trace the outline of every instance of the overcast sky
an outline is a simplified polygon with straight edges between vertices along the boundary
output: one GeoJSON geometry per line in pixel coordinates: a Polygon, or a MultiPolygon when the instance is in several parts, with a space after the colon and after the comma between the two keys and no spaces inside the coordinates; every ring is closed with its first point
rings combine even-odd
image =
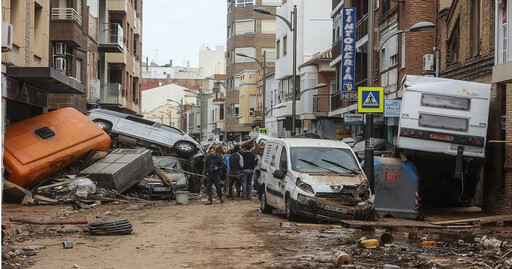
{"type": "Polygon", "coordinates": [[[198,67],[198,52],[201,45],[226,45],[226,24],[227,0],[145,0],[143,3],[143,41],[142,45],[143,49],[143,56],[144,62],[147,56],[150,62],[155,61],[160,64],[168,63],[172,59],[174,65],[185,66],[188,59],[191,67],[198,67]]]}

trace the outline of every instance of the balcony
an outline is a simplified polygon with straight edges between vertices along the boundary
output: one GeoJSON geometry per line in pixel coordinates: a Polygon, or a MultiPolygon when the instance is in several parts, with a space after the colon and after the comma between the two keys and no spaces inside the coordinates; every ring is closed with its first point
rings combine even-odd
{"type": "Polygon", "coordinates": [[[111,0],[107,1],[107,8],[109,12],[123,13],[126,14],[128,10],[128,5],[129,1],[125,0],[111,0]]]}
{"type": "Polygon", "coordinates": [[[101,94],[100,103],[105,104],[117,104],[122,105],[123,103],[122,90],[122,85],[118,83],[109,83],[105,84],[101,84],[101,94]]]}
{"type": "Polygon", "coordinates": [[[52,15],[51,19],[54,20],[62,20],[73,21],[79,25],[80,26],[82,26],[82,17],[75,9],[71,8],[53,8],[52,11],[52,15]]]}
{"type": "MultiPolygon", "coordinates": [[[[51,17],[50,26],[50,35],[49,37],[50,41],[59,42],[63,42],[72,47],[80,47],[85,48],[87,45],[87,36],[83,35],[82,24],[82,18],[78,12],[72,8],[53,8],[51,17]]],[[[89,28],[92,25],[88,25],[89,28]]]]}
{"type": "Polygon", "coordinates": [[[365,14],[356,24],[356,41],[358,41],[365,37],[368,33],[368,14],[365,14]]]}
{"type": "Polygon", "coordinates": [[[141,69],[141,65],[139,59],[140,58],[136,55],[134,56],[133,57],[133,76],[136,77],[140,77],[141,69]]]}
{"type": "Polygon", "coordinates": [[[332,46],[332,58],[333,60],[340,56],[341,56],[342,44],[342,40],[340,37],[332,46]]]}
{"type": "Polygon", "coordinates": [[[127,64],[127,53],[107,53],[106,55],[107,61],[108,63],[112,63],[127,64]]]}
{"type": "Polygon", "coordinates": [[[89,35],[93,40],[97,41],[98,39],[98,30],[97,24],[98,26],[98,18],[95,17],[90,14],[89,15],[89,20],[88,31],[89,35]]]}
{"type": "Polygon", "coordinates": [[[117,53],[123,53],[123,28],[119,24],[115,23],[109,23],[107,24],[102,24],[100,31],[99,42],[98,47],[102,50],[106,52],[117,53]]]}

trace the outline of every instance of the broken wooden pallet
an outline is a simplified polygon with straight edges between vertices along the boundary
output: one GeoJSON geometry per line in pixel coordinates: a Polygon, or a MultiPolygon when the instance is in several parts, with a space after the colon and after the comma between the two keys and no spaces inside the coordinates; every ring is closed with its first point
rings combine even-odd
{"type": "Polygon", "coordinates": [[[443,227],[448,226],[465,226],[470,225],[474,227],[501,227],[505,226],[512,225],[512,213],[507,215],[503,215],[484,217],[465,219],[452,220],[444,221],[430,222],[430,224],[443,227]]]}
{"type": "MultiPolygon", "coordinates": [[[[344,227],[349,228],[385,228],[389,229],[410,228],[430,228],[435,229],[446,228],[448,227],[442,226],[432,225],[432,224],[420,221],[409,220],[399,219],[386,219],[382,221],[372,221],[350,220],[342,220],[341,222],[344,227]]],[[[456,228],[461,228],[460,226],[456,228]]]]}

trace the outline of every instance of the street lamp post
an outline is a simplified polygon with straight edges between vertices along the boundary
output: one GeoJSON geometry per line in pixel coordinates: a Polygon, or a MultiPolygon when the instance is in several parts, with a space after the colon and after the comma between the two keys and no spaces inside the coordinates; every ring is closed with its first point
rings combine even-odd
{"type": "Polygon", "coordinates": [[[179,120],[180,129],[183,130],[183,99],[182,97],[180,102],[175,101],[171,99],[167,99],[168,102],[172,102],[176,104],[180,107],[180,122],[179,120]]]}
{"type": "Polygon", "coordinates": [[[183,90],[185,91],[194,94],[199,99],[200,117],[200,129],[199,140],[202,141],[203,125],[203,104],[202,100],[203,94],[203,90],[202,85],[199,89],[199,94],[187,89],[183,90]]]}
{"type": "Polygon", "coordinates": [[[265,129],[265,118],[266,112],[265,114],[266,107],[265,109],[266,103],[266,51],[263,51],[262,60],[263,61],[259,61],[257,58],[249,56],[244,54],[238,53],[235,55],[242,57],[249,58],[253,60],[260,66],[263,71],[262,82],[263,85],[262,90],[263,105],[262,112],[263,117],[262,118],[262,124],[265,129]]]}
{"type": "Polygon", "coordinates": [[[297,7],[295,4],[292,13],[292,17],[293,23],[288,20],[282,16],[275,14],[270,13],[267,9],[263,8],[254,8],[254,12],[266,15],[274,16],[280,19],[285,22],[288,27],[293,33],[293,64],[292,69],[293,67],[292,82],[293,93],[292,108],[292,136],[294,136],[296,132],[296,124],[295,120],[296,116],[296,106],[297,88],[296,81],[297,59],[297,7]]]}
{"type": "MultiPolygon", "coordinates": [[[[171,119],[172,121],[171,114],[172,114],[170,110],[167,112],[160,111],[159,113],[160,113],[167,116],[169,119],[169,126],[173,126],[172,125],[171,119]]],[[[163,125],[163,122],[162,123],[163,125]]]]}

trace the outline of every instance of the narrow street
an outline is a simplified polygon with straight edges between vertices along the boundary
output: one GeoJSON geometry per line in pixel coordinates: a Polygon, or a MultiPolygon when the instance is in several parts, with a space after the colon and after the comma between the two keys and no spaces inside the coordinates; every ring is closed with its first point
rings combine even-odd
{"type": "Polygon", "coordinates": [[[121,236],[92,236],[82,231],[87,225],[71,225],[53,226],[6,223],[9,231],[19,227],[21,234],[6,237],[7,244],[3,245],[3,253],[25,249],[34,249],[37,255],[28,257],[19,256],[3,260],[3,268],[299,268],[336,268],[333,262],[333,256],[339,249],[350,254],[355,262],[352,268],[382,268],[384,264],[398,265],[402,268],[494,268],[501,263],[499,255],[508,260],[509,253],[496,252],[479,246],[474,240],[486,234],[510,242],[512,238],[511,229],[490,228],[447,230],[412,229],[403,227],[394,230],[342,228],[338,225],[330,225],[313,222],[287,222],[283,214],[264,215],[258,209],[258,200],[244,201],[228,201],[224,204],[215,203],[211,206],[203,205],[203,201],[193,201],[188,205],[176,205],[172,202],[117,204],[119,205],[103,205],[83,211],[73,211],[70,206],[34,207],[3,205],[2,219],[15,216],[40,220],[58,220],[85,219],[92,221],[128,219],[133,225],[133,234],[121,236]],[[378,239],[385,231],[393,234],[395,243],[368,249],[358,247],[357,240],[362,237],[378,239]],[[437,241],[437,248],[421,248],[421,237],[437,241]],[[72,241],[73,249],[63,249],[63,241],[72,241]],[[409,233],[417,233],[418,239],[411,240],[409,233]]]}

